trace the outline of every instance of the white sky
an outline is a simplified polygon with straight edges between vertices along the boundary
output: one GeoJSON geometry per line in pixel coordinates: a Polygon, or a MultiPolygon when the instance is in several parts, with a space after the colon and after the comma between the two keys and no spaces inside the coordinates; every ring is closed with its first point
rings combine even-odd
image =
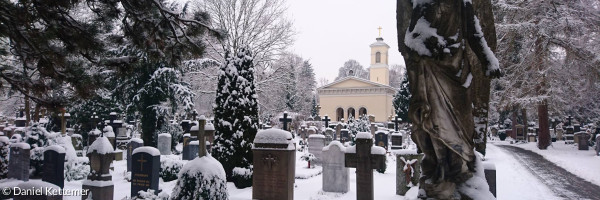
{"type": "Polygon", "coordinates": [[[323,76],[332,82],[338,74],[338,69],[343,66],[344,62],[350,59],[356,59],[363,67],[368,68],[370,64],[370,50],[369,45],[374,42],[378,34],[377,28],[381,25],[384,41],[390,46],[389,55],[389,64],[404,64],[403,58],[398,51],[396,28],[396,0],[390,0],[288,0],[288,14],[292,21],[297,32],[295,44],[289,49],[293,52],[310,61],[315,70],[317,81],[323,76]]]}

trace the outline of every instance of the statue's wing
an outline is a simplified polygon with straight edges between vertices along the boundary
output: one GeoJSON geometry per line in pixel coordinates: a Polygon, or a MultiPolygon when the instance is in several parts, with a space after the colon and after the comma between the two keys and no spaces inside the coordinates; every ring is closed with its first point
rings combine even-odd
{"type": "Polygon", "coordinates": [[[397,0],[397,26],[398,44],[399,50],[403,56],[409,55],[408,54],[408,49],[405,45],[404,42],[405,35],[408,28],[410,24],[413,8],[411,0],[397,0]]]}

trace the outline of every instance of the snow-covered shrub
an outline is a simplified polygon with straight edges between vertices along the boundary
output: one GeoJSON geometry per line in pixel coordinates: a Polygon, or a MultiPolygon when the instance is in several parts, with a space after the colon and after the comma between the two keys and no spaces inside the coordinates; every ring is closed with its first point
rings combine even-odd
{"type": "Polygon", "coordinates": [[[43,147],[34,147],[36,148],[31,148],[30,155],[30,170],[33,169],[33,171],[30,171],[30,175],[34,176],[35,177],[39,177],[41,174],[43,170],[43,153],[45,148],[43,147]]]}
{"type": "Polygon", "coordinates": [[[4,179],[7,177],[8,173],[8,168],[9,160],[8,162],[9,156],[9,141],[8,137],[3,136],[1,137],[0,138],[0,179],[4,179]]]}
{"type": "Polygon", "coordinates": [[[65,170],[64,174],[65,178],[66,181],[81,180],[85,179],[89,174],[90,170],[89,161],[86,161],[88,160],[84,158],[82,159],[76,159],[68,160],[65,164],[65,170]]]}
{"type": "Polygon", "coordinates": [[[187,163],[186,163],[178,175],[178,179],[176,185],[173,190],[172,199],[216,199],[214,200],[228,199],[226,175],[222,165],[215,159],[209,155],[197,158],[187,163]]]}
{"type": "Polygon", "coordinates": [[[233,182],[236,187],[236,188],[240,189],[253,186],[252,185],[252,179],[253,169],[251,165],[250,168],[245,168],[235,167],[232,172],[232,176],[233,182]]]}
{"type": "Polygon", "coordinates": [[[368,117],[363,115],[357,119],[353,119],[351,116],[349,119],[348,127],[351,139],[351,144],[354,145],[355,138],[357,133],[362,132],[370,132],[370,124],[371,124],[368,118],[368,117]]]}
{"type": "Polygon", "coordinates": [[[178,174],[181,170],[185,162],[181,160],[179,156],[175,155],[163,155],[160,160],[161,164],[161,166],[159,172],[160,177],[162,178],[164,182],[168,182],[177,179],[178,174]]]}
{"type": "Polygon", "coordinates": [[[139,191],[138,194],[139,194],[137,198],[137,199],[152,200],[168,200],[169,198],[169,194],[164,191],[161,192],[157,195],[154,190],[150,189],[146,190],[148,191],[139,191]]]}

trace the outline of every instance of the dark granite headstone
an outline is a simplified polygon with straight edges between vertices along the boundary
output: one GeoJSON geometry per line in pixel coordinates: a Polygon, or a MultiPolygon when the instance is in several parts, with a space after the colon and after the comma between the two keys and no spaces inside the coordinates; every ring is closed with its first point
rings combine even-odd
{"type": "Polygon", "coordinates": [[[26,143],[14,143],[10,145],[10,156],[8,170],[8,178],[13,178],[18,180],[27,181],[29,180],[30,153],[30,145],[26,143]]]}
{"type": "Polygon", "coordinates": [[[134,152],[132,156],[133,161],[131,177],[131,197],[137,196],[139,191],[146,191],[150,189],[154,190],[156,194],[158,194],[159,182],[160,156],[160,151],[153,147],[138,147],[134,152]]]}
{"type": "Polygon", "coordinates": [[[268,130],[262,130],[257,133],[254,140],[253,155],[254,160],[252,194],[252,199],[277,200],[290,200],[294,198],[295,164],[296,157],[295,154],[296,150],[292,141],[292,134],[286,131],[278,129],[270,129],[268,130]]]}
{"type": "Polygon", "coordinates": [[[585,132],[579,132],[578,134],[574,134],[576,135],[574,136],[578,138],[578,143],[577,141],[578,146],[578,150],[589,150],[589,144],[588,140],[590,139],[591,135],[585,132]]]}
{"type": "Polygon", "coordinates": [[[374,199],[373,170],[374,169],[383,169],[385,166],[385,151],[381,152],[372,152],[373,141],[370,134],[364,132],[362,133],[358,133],[355,141],[356,145],[346,149],[345,158],[345,166],[349,168],[356,168],[356,177],[357,199],[364,200],[370,200],[374,199]],[[352,152],[354,147],[354,152],[352,152]]]}
{"type": "Polygon", "coordinates": [[[401,131],[397,132],[393,132],[391,135],[391,139],[392,143],[391,148],[393,150],[398,149],[402,149],[403,141],[403,134],[401,133],[405,131],[401,131]]]}
{"type": "Polygon", "coordinates": [[[180,125],[181,125],[182,129],[183,129],[184,133],[189,133],[191,128],[191,125],[189,120],[183,120],[180,125]]]}
{"type": "Polygon", "coordinates": [[[43,169],[43,174],[42,181],[48,182],[60,187],[60,188],[64,188],[64,170],[65,154],[65,150],[63,147],[56,145],[51,145],[53,146],[46,147],[43,154],[44,154],[43,169]]]}
{"type": "Polygon", "coordinates": [[[350,140],[349,131],[348,129],[341,129],[340,134],[340,141],[343,143],[350,140]]]}
{"type": "Polygon", "coordinates": [[[200,145],[198,140],[194,140],[189,142],[188,145],[184,146],[182,158],[182,160],[192,160],[199,156],[198,155],[200,146],[200,145]]]}
{"type": "Polygon", "coordinates": [[[378,146],[383,147],[387,152],[388,142],[388,136],[387,131],[377,131],[375,135],[375,142],[376,146],[378,146]]]}
{"type": "Polygon", "coordinates": [[[131,139],[130,141],[127,145],[127,158],[126,156],[127,162],[127,171],[131,171],[132,163],[133,163],[132,159],[132,155],[133,151],[139,147],[143,146],[143,140],[142,140],[138,138],[133,138],[135,139],[131,139]]]}

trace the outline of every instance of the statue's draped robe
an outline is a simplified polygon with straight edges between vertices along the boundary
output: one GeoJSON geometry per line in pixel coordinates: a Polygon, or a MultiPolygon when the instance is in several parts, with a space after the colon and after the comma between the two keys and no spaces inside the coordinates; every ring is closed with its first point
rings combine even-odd
{"type": "Polygon", "coordinates": [[[473,102],[469,94],[470,83],[472,79],[471,66],[468,62],[465,49],[472,49],[484,67],[483,71],[493,75],[500,72],[487,69],[495,57],[490,59],[491,52],[484,39],[473,11],[472,5],[459,0],[438,0],[423,4],[411,5],[410,0],[404,1],[400,0],[398,7],[403,3],[412,8],[409,24],[398,22],[399,33],[406,26],[404,38],[399,38],[406,46],[400,45],[405,58],[412,97],[409,109],[409,117],[413,123],[412,138],[420,149],[425,155],[422,166],[423,174],[420,183],[420,187],[425,189],[429,198],[448,199],[453,197],[457,183],[464,182],[472,176],[474,160],[473,141],[474,136],[473,107],[473,102]],[[436,29],[432,36],[430,27],[436,29]]]}

